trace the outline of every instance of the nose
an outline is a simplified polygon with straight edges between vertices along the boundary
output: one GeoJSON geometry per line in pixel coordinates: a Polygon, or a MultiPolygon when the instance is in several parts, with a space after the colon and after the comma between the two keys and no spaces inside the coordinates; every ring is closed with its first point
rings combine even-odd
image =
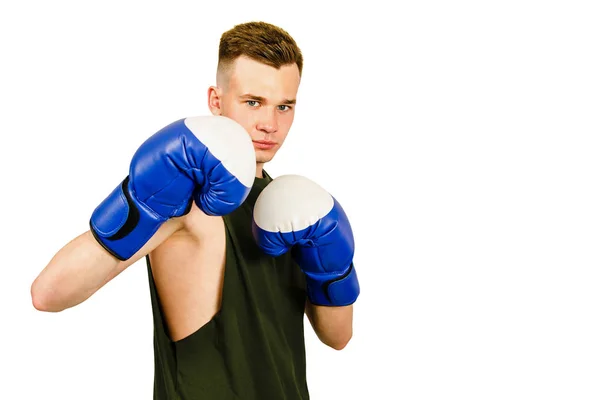
{"type": "Polygon", "coordinates": [[[262,111],[257,124],[257,130],[267,133],[267,134],[274,133],[278,130],[278,125],[276,111],[269,107],[265,107],[262,111]]]}

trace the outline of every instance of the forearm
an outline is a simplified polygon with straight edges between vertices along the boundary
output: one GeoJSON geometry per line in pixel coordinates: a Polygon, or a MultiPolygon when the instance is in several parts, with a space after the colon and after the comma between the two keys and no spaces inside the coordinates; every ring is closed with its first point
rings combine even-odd
{"type": "Polygon", "coordinates": [[[163,224],[151,238],[132,256],[125,261],[120,261],[100,245],[93,235],[91,231],[85,232],[67,244],[57,253],[34,281],[31,288],[32,301],[35,308],[41,311],[58,312],[77,305],[86,300],[107,283],[128,267],[148,254],[166,240],[174,233],[183,228],[183,218],[172,218],[163,224]]]}
{"type": "Polygon", "coordinates": [[[79,304],[87,299],[110,279],[112,275],[116,274],[121,262],[104,250],[95,240],[91,232],[87,231],[74,239],[61,249],[56,254],[31,285],[31,294],[34,307],[41,311],[58,312],[79,304]]]}
{"type": "Polygon", "coordinates": [[[353,332],[353,305],[343,306],[321,306],[315,305],[307,301],[306,306],[306,314],[319,340],[325,344],[337,350],[343,349],[351,339],[353,332]]]}

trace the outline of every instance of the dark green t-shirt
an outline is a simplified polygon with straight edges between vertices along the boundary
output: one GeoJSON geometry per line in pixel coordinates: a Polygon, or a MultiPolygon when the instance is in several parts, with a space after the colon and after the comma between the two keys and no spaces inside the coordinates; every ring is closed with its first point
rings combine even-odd
{"type": "Polygon", "coordinates": [[[249,195],[243,205],[224,218],[226,233],[226,258],[221,309],[208,323],[184,339],[174,342],[170,339],[152,274],[149,257],[147,261],[154,325],[155,374],[154,379],[154,400],[194,400],[198,399],[225,400],[233,399],[254,400],[284,400],[309,399],[306,377],[304,330],[304,309],[306,296],[304,276],[288,253],[276,258],[265,255],[256,245],[251,233],[252,211],[257,197],[272,179],[265,172],[265,177],[256,179],[249,195]]]}

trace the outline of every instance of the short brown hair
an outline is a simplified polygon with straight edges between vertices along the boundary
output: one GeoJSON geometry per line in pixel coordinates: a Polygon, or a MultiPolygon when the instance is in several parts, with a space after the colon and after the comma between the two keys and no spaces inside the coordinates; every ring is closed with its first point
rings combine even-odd
{"type": "Polygon", "coordinates": [[[280,27],[264,22],[249,22],[236,25],[231,29],[223,33],[220,39],[218,69],[227,69],[236,58],[244,56],[275,68],[279,68],[284,65],[293,64],[297,65],[301,76],[303,65],[303,56],[298,46],[292,36],[280,27]]]}

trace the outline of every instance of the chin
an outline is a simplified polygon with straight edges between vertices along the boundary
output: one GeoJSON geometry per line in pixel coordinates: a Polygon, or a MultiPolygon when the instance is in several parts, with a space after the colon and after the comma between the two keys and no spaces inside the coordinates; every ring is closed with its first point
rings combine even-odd
{"type": "Polygon", "coordinates": [[[262,163],[262,164],[270,162],[273,158],[274,157],[257,157],[257,163],[262,163]]]}
{"type": "Polygon", "coordinates": [[[275,152],[257,151],[256,154],[256,159],[257,163],[266,163],[270,161],[274,158],[275,154],[275,152]]]}

